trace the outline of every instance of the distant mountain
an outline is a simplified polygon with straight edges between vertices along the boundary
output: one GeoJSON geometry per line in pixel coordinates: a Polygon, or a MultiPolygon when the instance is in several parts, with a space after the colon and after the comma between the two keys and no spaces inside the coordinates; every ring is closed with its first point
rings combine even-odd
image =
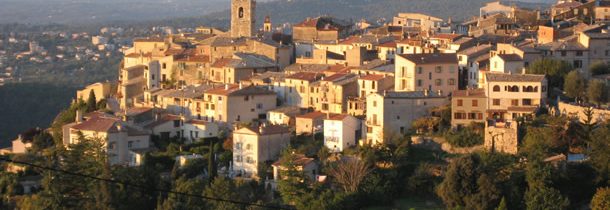
{"type": "Polygon", "coordinates": [[[202,15],[225,9],[229,7],[229,0],[1,0],[2,6],[0,6],[0,23],[30,23],[37,24],[54,23],[71,24],[78,23],[82,24],[97,23],[102,23],[110,21],[123,21],[127,20],[136,21],[150,20],[202,15]]]}
{"type": "MultiPolygon", "coordinates": [[[[440,17],[446,19],[450,17],[454,20],[463,20],[468,19],[479,14],[479,8],[492,0],[275,0],[273,1],[259,2],[257,6],[257,18],[259,27],[265,16],[269,15],[274,24],[289,23],[294,23],[302,21],[305,17],[314,17],[322,15],[330,15],[349,20],[358,20],[364,18],[373,21],[382,18],[388,20],[392,17],[401,12],[418,12],[440,17]]],[[[148,22],[152,25],[168,25],[184,27],[191,27],[201,25],[205,25],[224,28],[228,27],[230,14],[228,9],[222,11],[214,12],[204,16],[177,18],[148,22]]],[[[524,0],[529,2],[517,1],[507,1],[508,4],[514,4],[522,7],[538,9],[543,9],[548,8],[549,4],[539,3],[539,1],[549,1],[547,0],[524,0]]]]}

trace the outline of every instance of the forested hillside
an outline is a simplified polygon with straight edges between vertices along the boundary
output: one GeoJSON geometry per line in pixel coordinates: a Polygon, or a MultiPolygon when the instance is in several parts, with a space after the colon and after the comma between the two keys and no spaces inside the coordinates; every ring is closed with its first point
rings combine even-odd
{"type": "MultiPolygon", "coordinates": [[[[278,0],[276,1],[257,3],[257,19],[262,21],[265,16],[269,15],[275,24],[300,22],[307,17],[313,17],[321,15],[331,15],[339,18],[357,20],[364,18],[371,20],[376,20],[380,18],[384,18],[389,19],[400,12],[415,12],[428,14],[446,19],[450,17],[454,20],[463,20],[468,19],[479,14],[479,8],[491,0],[278,0]]],[[[151,25],[165,24],[175,26],[188,26],[192,27],[200,25],[208,25],[225,28],[228,26],[230,12],[227,10],[212,13],[204,16],[196,16],[184,18],[176,18],[150,22],[151,25]]],[[[546,8],[548,4],[534,3],[531,2],[539,1],[543,2],[543,0],[531,0],[527,3],[516,1],[511,1],[521,7],[534,8],[546,8]]],[[[256,24],[262,24],[260,21],[256,24]]]]}

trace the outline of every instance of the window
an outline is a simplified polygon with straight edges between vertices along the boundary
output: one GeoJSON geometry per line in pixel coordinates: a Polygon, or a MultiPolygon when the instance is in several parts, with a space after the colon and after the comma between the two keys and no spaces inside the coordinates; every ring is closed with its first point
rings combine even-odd
{"type": "Polygon", "coordinates": [[[457,106],[463,106],[463,100],[462,99],[458,99],[457,102],[457,106]]]}
{"type": "Polygon", "coordinates": [[[246,150],[251,150],[252,148],[251,144],[247,144],[246,146],[246,150]]]}
{"type": "Polygon", "coordinates": [[[472,100],[472,107],[477,107],[478,105],[478,100],[472,100]]]}
{"type": "Polygon", "coordinates": [[[238,9],[238,16],[239,18],[243,18],[244,16],[244,9],[245,8],[241,7],[238,9]]]}
{"type": "Polygon", "coordinates": [[[418,74],[422,74],[423,72],[423,68],[422,67],[418,67],[417,70],[418,74]]]}
{"type": "Polygon", "coordinates": [[[582,68],[582,61],[580,60],[574,60],[573,65],[574,68],[582,68]]]}
{"type": "Polygon", "coordinates": [[[236,155],[235,158],[235,162],[242,162],[243,161],[242,156],[236,155]]]}
{"type": "Polygon", "coordinates": [[[437,86],[441,86],[442,84],[442,80],[440,79],[436,79],[435,82],[436,87],[437,86]]]}
{"type": "Polygon", "coordinates": [[[377,107],[377,102],[375,101],[373,101],[373,107],[377,107]]]}
{"type": "Polygon", "coordinates": [[[500,105],[500,99],[493,99],[493,105],[498,106],[500,105]]]}
{"type": "Polygon", "coordinates": [[[519,87],[515,85],[516,86],[509,87],[509,92],[519,92],[519,87]]]}
{"type": "Polygon", "coordinates": [[[567,53],[566,51],[561,51],[561,56],[564,57],[568,54],[567,53]]]}
{"type": "Polygon", "coordinates": [[[174,120],[173,123],[174,127],[180,127],[180,120],[174,120]]]}
{"type": "Polygon", "coordinates": [[[423,85],[423,81],[420,79],[418,79],[417,82],[417,86],[420,87],[423,85]]]}
{"type": "Polygon", "coordinates": [[[455,79],[449,79],[448,82],[449,85],[455,85],[455,79]]]}
{"type": "Polygon", "coordinates": [[[476,119],[476,113],[468,113],[468,119],[476,119]]]}
{"type": "Polygon", "coordinates": [[[581,50],[577,51],[576,52],[576,56],[583,56],[583,51],[579,51],[581,50]]]}
{"type": "Polygon", "coordinates": [[[128,141],[128,148],[132,148],[133,144],[133,141],[128,141]]]}
{"type": "Polygon", "coordinates": [[[235,144],[235,148],[239,150],[243,149],[242,148],[242,143],[239,142],[235,144]]]}
{"type": "Polygon", "coordinates": [[[367,133],[372,133],[372,129],[373,131],[372,127],[367,127],[367,133]]]}
{"type": "Polygon", "coordinates": [[[256,109],[263,109],[263,104],[262,103],[258,103],[256,107],[258,108],[256,109]]]}
{"type": "Polygon", "coordinates": [[[429,80],[433,79],[432,78],[432,74],[433,73],[429,72],[429,80]]]}
{"type": "Polygon", "coordinates": [[[493,92],[500,92],[501,89],[500,86],[496,85],[493,87],[493,92]]]}
{"type": "Polygon", "coordinates": [[[249,96],[245,96],[244,99],[244,101],[249,101],[249,96]]]}
{"type": "Polygon", "coordinates": [[[435,72],[438,73],[442,73],[442,66],[436,66],[435,68],[435,72]]]}
{"type": "Polygon", "coordinates": [[[526,106],[531,106],[532,104],[532,100],[530,99],[523,99],[522,102],[523,105],[526,106]]]}
{"type": "Polygon", "coordinates": [[[112,143],[108,144],[108,150],[113,150],[115,148],[116,144],[115,142],[110,142],[112,143]]]}
{"type": "Polygon", "coordinates": [[[515,99],[511,100],[511,105],[514,106],[518,106],[519,104],[519,100],[518,99],[515,99]]]}

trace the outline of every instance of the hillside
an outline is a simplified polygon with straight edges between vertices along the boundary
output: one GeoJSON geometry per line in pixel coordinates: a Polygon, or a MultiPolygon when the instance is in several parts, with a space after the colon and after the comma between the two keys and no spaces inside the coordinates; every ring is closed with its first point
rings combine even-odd
{"type": "MultiPolygon", "coordinates": [[[[389,19],[400,12],[416,12],[428,14],[446,19],[450,17],[454,20],[465,20],[479,14],[479,8],[491,0],[381,0],[277,0],[268,2],[259,2],[257,6],[257,19],[261,20],[268,15],[271,17],[274,24],[299,22],[308,17],[313,17],[323,15],[330,15],[349,20],[358,20],[364,18],[373,21],[382,18],[389,19]]],[[[204,16],[196,16],[154,21],[149,21],[148,24],[153,25],[168,25],[184,27],[193,27],[201,25],[205,25],[224,28],[227,28],[229,23],[229,10],[214,12],[204,16]]],[[[548,7],[548,4],[533,2],[544,2],[549,0],[525,0],[526,2],[510,1],[520,6],[530,8],[543,8],[548,7]]]]}

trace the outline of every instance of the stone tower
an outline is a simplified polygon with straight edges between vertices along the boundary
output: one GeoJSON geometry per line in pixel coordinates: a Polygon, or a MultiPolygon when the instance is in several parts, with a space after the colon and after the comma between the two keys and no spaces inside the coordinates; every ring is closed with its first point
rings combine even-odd
{"type": "Polygon", "coordinates": [[[255,24],[255,16],[256,0],[231,0],[231,37],[252,37],[253,35],[255,24]]]}
{"type": "Polygon", "coordinates": [[[264,33],[265,32],[271,32],[272,25],[271,20],[269,16],[266,16],[265,19],[263,26],[264,33]]]}

